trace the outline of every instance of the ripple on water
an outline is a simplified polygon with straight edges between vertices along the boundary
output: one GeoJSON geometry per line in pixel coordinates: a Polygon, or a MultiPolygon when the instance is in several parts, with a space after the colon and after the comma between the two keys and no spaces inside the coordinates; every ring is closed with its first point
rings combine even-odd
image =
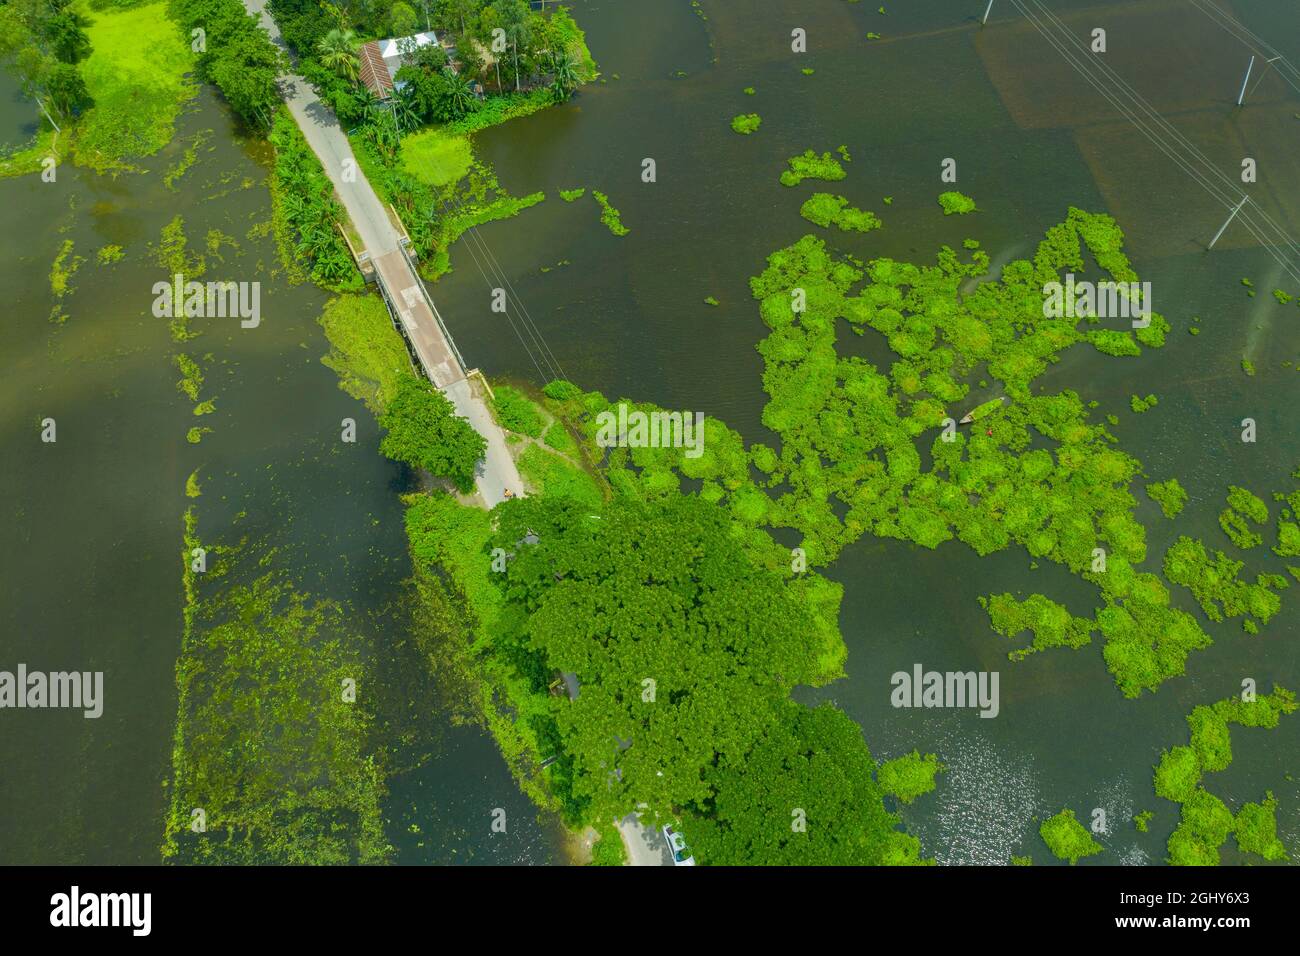
{"type": "Polygon", "coordinates": [[[959,715],[954,715],[935,735],[933,747],[946,769],[934,794],[940,809],[925,819],[909,821],[909,830],[921,840],[923,849],[941,865],[1007,865],[1011,854],[1024,854],[1037,838],[1037,823],[1045,815],[1030,754],[1011,756],[999,750],[959,715]]]}

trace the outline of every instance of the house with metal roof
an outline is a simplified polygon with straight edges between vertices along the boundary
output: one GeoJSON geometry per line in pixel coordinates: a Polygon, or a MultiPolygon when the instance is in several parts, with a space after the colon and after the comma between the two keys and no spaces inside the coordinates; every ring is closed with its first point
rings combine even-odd
{"type": "Polygon", "coordinates": [[[432,30],[406,37],[370,41],[362,45],[358,51],[360,63],[360,80],[380,101],[390,98],[400,86],[396,80],[396,75],[403,63],[404,55],[422,47],[439,44],[439,39],[432,30]]]}

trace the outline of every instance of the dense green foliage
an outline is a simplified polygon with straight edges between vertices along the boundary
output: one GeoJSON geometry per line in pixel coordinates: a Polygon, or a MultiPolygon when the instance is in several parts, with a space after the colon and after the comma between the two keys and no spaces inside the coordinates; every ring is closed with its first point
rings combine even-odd
{"type": "Polygon", "coordinates": [[[811,148],[804,153],[787,160],[789,168],[781,173],[780,180],[784,186],[797,186],[805,179],[816,179],[828,181],[842,181],[847,175],[839,161],[834,158],[830,152],[824,152],[819,156],[811,148]]]}
{"type": "Polygon", "coordinates": [[[285,67],[284,57],[255,18],[249,14],[240,0],[168,0],[169,15],[178,23],[187,43],[194,29],[203,29],[205,36],[205,49],[197,55],[200,75],[219,88],[238,116],[251,127],[264,131],[270,129],[280,100],[276,80],[285,67]]]}
{"type": "Polygon", "coordinates": [[[1077,821],[1073,809],[1064,809],[1059,813],[1040,824],[1040,835],[1053,854],[1059,859],[1067,860],[1073,865],[1081,858],[1099,853],[1103,848],[1092,836],[1084,826],[1077,821]]]}
{"type": "MultiPolygon", "coordinates": [[[[1038,646],[1081,646],[1087,633],[1101,633],[1104,657],[1122,692],[1132,697],[1183,671],[1187,654],[1211,642],[1192,616],[1170,605],[1169,592],[1156,575],[1136,569],[1148,556],[1131,486],[1142,465],[1119,449],[1104,425],[1090,421],[1088,406],[1075,392],[1043,393],[1034,382],[1071,344],[1098,344],[1095,331],[1043,315],[1042,288],[1066,269],[1081,273],[1088,254],[1117,281],[1134,281],[1114,219],[1071,209],[1065,221],[1051,228],[1031,259],[1009,262],[999,278],[960,295],[962,283],[988,270],[988,256],[968,239],[969,262],[945,246],[934,265],[918,266],[885,258],[863,263],[830,255],[822,241],[810,235],[773,254],[750,286],[771,334],[757,346],[765,361],[763,423],[781,438],[780,448],[750,445],[719,421],[705,420],[704,455],[691,460],[679,449],[611,449],[606,462],[610,483],[618,492],[654,499],[679,492],[683,478],[700,481],[702,498],[723,505],[746,527],[794,528],[811,565],[823,565],[863,534],[902,539],[931,549],[956,538],[982,555],[1018,545],[1095,583],[1104,603],[1092,622],[1067,622],[1045,604],[1032,603],[1023,610],[1039,623],[1038,646]],[[972,428],[944,437],[941,422],[972,406],[968,381],[977,372],[997,381],[1000,402],[972,428]],[[842,320],[854,333],[882,335],[896,357],[888,369],[839,353],[835,346],[842,320]],[[923,472],[921,447],[928,447],[932,465],[923,472]]],[[[578,393],[564,402],[561,410],[574,430],[593,440],[596,414],[613,406],[602,395],[578,393]]],[[[1150,328],[1114,333],[1134,350],[1162,345],[1168,322],[1154,313],[1150,328]]]]}
{"type": "Polygon", "coordinates": [[[685,826],[698,859],[714,865],[895,865],[921,862],[917,839],[895,829],[898,820],[885,810],[880,799],[887,788],[872,781],[873,762],[856,723],[830,704],[812,709],[786,701],[742,762],[725,764],[706,776],[716,795],[703,812],[691,812],[685,826]]]}
{"type": "Polygon", "coordinates": [[[881,763],[878,773],[878,780],[882,791],[906,804],[935,789],[935,775],[943,769],[935,754],[922,755],[915,749],[912,753],[881,763]]]}
{"type": "Polygon", "coordinates": [[[380,127],[396,119],[404,131],[421,122],[449,123],[470,120],[487,125],[503,121],[502,109],[512,109],[514,99],[543,106],[568,97],[579,86],[598,75],[582,32],[566,9],[556,4],[544,11],[531,9],[521,0],[454,0],[417,9],[402,0],[380,0],[362,5],[337,4],[326,17],[315,0],[271,0],[269,6],[288,44],[300,58],[300,70],[346,124],[380,127]],[[359,82],[358,48],[364,40],[409,36],[430,26],[456,47],[456,63],[451,64],[441,46],[426,45],[408,52],[396,78],[404,86],[395,98],[396,109],[391,117],[376,109],[372,97],[359,82]],[[502,56],[492,54],[492,30],[504,29],[508,47],[502,56]],[[474,94],[474,83],[496,93],[484,101],[474,94]]]}
{"type": "Polygon", "coordinates": [[[947,191],[940,194],[938,201],[942,208],[945,215],[966,214],[976,211],[976,205],[973,199],[957,191],[947,191]]]}
{"type": "Polygon", "coordinates": [[[347,295],[332,299],[327,303],[319,320],[331,345],[331,352],[321,360],[338,375],[340,388],[366,403],[376,415],[383,410],[395,395],[401,378],[410,373],[412,363],[404,341],[394,328],[383,299],[374,295],[347,295]]]}
{"type": "Polygon", "coordinates": [[[583,503],[592,508],[599,508],[604,500],[604,495],[597,481],[583,468],[562,454],[556,454],[537,445],[524,449],[517,462],[520,473],[533,493],[550,497],[566,498],[583,503]]]}
{"type": "Polygon", "coordinates": [[[77,64],[90,56],[92,46],[87,31],[88,19],[73,9],[68,0],[10,0],[0,7],[0,64],[17,79],[25,93],[48,99],[54,112],[65,118],[73,119],[94,104],[77,64]]]}
{"type": "Polygon", "coordinates": [[[669,808],[708,801],[714,793],[703,775],[706,768],[741,762],[778,702],[795,683],[813,679],[805,641],[812,630],[794,592],[777,573],[754,566],[730,534],[726,516],[695,499],[680,498],[655,506],[617,498],[598,516],[579,504],[529,498],[502,505],[496,546],[517,551],[504,584],[506,600],[530,612],[518,636],[542,675],[565,671],[577,674],[581,690],[576,701],[563,701],[554,714],[568,753],[574,757],[574,798],[590,802],[594,818],[620,818],[644,802],[661,814],[669,808]],[[541,538],[534,546],[517,546],[530,530],[541,538]],[[646,680],[653,680],[653,700],[645,701],[646,680]]]}
{"type": "Polygon", "coordinates": [[[873,213],[852,207],[844,197],[818,191],[802,204],[800,213],[804,218],[822,227],[836,226],[842,231],[866,232],[881,228],[882,223],[873,213]]]}
{"type": "Polygon", "coordinates": [[[1010,652],[1010,658],[1017,661],[1034,652],[1055,647],[1079,648],[1088,645],[1092,639],[1093,621],[1073,616],[1062,606],[1039,594],[1035,594],[1023,601],[1017,601],[1009,592],[981,599],[981,604],[988,611],[992,628],[1004,637],[1013,638],[1027,630],[1033,634],[1032,646],[1010,652]]]}
{"type": "Polygon", "coordinates": [[[505,429],[536,438],[542,435],[544,421],[536,406],[518,390],[508,385],[497,385],[493,399],[493,407],[499,424],[505,429]]]}
{"type": "Polygon", "coordinates": [[[731,121],[731,127],[733,131],[740,134],[749,135],[758,130],[762,121],[760,115],[755,113],[736,115],[731,121]]]}
{"type": "Polygon", "coordinates": [[[398,379],[395,391],[385,410],[379,417],[379,424],[388,431],[380,445],[380,450],[388,457],[426,471],[435,477],[448,479],[464,494],[473,490],[475,469],[485,452],[486,442],[466,420],[457,416],[451,402],[430,384],[410,374],[404,374],[398,379]]]}
{"type": "Polygon", "coordinates": [[[1169,581],[1187,587],[1193,594],[1208,618],[1216,622],[1228,618],[1250,615],[1245,623],[1267,624],[1280,608],[1281,600],[1274,590],[1286,588],[1289,583],[1282,575],[1258,574],[1254,585],[1241,581],[1238,575],[1244,563],[1229,559],[1222,551],[1216,551],[1212,560],[1200,541],[1181,536],[1165,553],[1164,574],[1169,581]]]}
{"type": "Polygon", "coordinates": [[[1187,501],[1188,494],[1176,478],[1172,478],[1166,481],[1151,483],[1146,486],[1146,492],[1151,499],[1159,504],[1166,518],[1174,518],[1181,512],[1187,501]]]}
{"type": "Polygon", "coordinates": [[[1200,785],[1204,774],[1225,770],[1232,762],[1231,726],[1275,728],[1281,716],[1293,713],[1298,708],[1294,693],[1275,685],[1271,694],[1246,700],[1236,697],[1194,708],[1187,720],[1191,733],[1190,743],[1164,751],[1153,775],[1156,795],[1181,804],[1181,822],[1168,841],[1169,863],[1176,865],[1217,865],[1220,861],[1220,847],[1233,832],[1241,849],[1274,860],[1286,859],[1286,849],[1276,836],[1275,801],[1269,792],[1261,804],[1246,803],[1235,818],[1223,802],[1200,785]]]}
{"type": "Polygon", "coordinates": [[[313,281],[332,291],[354,291],[363,287],[364,281],[338,229],[338,224],[346,217],[334,195],[333,186],[287,110],[281,107],[276,113],[269,139],[276,149],[272,191],[276,212],[277,238],[284,263],[292,269],[302,262],[308,267],[313,281]]]}
{"type": "Polygon", "coordinates": [[[600,866],[621,866],[626,864],[627,860],[626,848],[616,827],[611,823],[596,827],[599,837],[592,847],[591,865],[600,866]]]}
{"type": "Polygon", "coordinates": [[[630,230],[622,224],[620,212],[611,205],[606,194],[598,190],[592,189],[592,195],[602,209],[601,218],[602,223],[606,225],[610,232],[617,236],[627,235],[630,230]]]}
{"type": "Polygon", "coordinates": [[[1236,546],[1244,550],[1252,548],[1262,543],[1262,536],[1250,528],[1250,523],[1265,525],[1270,518],[1266,503],[1246,489],[1236,486],[1230,486],[1227,498],[1227,507],[1220,513],[1219,520],[1220,526],[1236,546]]]}

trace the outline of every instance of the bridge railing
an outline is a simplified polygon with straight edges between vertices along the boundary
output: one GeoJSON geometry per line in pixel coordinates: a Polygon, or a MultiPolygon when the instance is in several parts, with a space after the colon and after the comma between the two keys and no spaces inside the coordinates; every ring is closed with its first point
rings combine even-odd
{"type": "Polygon", "coordinates": [[[462,375],[467,375],[469,367],[465,361],[444,322],[413,262],[404,242],[399,244],[403,257],[416,281],[421,294],[426,304],[434,316],[442,333],[459,365],[462,375]]]}

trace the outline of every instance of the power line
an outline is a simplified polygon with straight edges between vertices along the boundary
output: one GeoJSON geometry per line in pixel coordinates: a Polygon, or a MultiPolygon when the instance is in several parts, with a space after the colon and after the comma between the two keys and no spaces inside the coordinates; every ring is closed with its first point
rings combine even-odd
{"type": "MultiPolygon", "coordinates": [[[[1089,52],[1059,19],[1035,0],[1027,0],[1042,12],[1045,23],[1032,13],[1021,0],[1010,0],[1026,19],[1066,61],[1072,68],[1177,166],[1229,209],[1237,203],[1237,192],[1225,192],[1223,186],[1207,177],[1199,165],[1212,176],[1235,190],[1235,186],[1192,144],[1174,128],[1121,78],[1089,52]],[[1143,112],[1158,129],[1153,129],[1135,111],[1143,112]],[[1071,44],[1085,55],[1081,62],[1070,49],[1071,44]],[[1119,99],[1116,90],[1133,104],[1132,109],[1119,99]],[[1104,76],[1098,77],[1093,74],[1092,66],[1098,66],[1104,76]],[[1053,33],[1053,26],[1065,34],[1065,41],[1053,33]],[[1182,147],[1191,157],[1180,155],[1176,147],[1182,147]],[[1115,90],[1108,85],[1107,80],[1112,81],[1115,90]]],[[[1248,202],[1239,217],[1252,234],[1293,278],[1300,283],[1300,270],[1290,260],[1290,250],[1297,245],[1265,212],[1248,202]],[[1265,236],[1270,231],[1282,239],[1288,254],[1284,257],[1277,249],[1277,242],[1265,236]]]]}
{"type": "MultiPolygon", "coordinates": [[[[534,339],[545,364],[552,370],[552,378],[567,378],[557,358],[529,313],[522,297],[517,294],[505,271],[484,239],[477,226],[472,226],[466,231],[472,241],[476,243],[491,267],[493,274],[509,292],[507,307],[512,303],[523,313],[516,316],[534,339]]],[[[454,195],[450,198],[456,205],[458,212],[463,211],[463,206],[454,195]]]]}
{"type": "Polygon", "coordinates": [[[1283,80],[1300,93],[1300,71],[1273,47],[1228,13],[1210,0],[1189,0],[1193,5],[1226,32],[1264,58],[1270,64],[1282,64],[1274,67],[1283,80]]]}

